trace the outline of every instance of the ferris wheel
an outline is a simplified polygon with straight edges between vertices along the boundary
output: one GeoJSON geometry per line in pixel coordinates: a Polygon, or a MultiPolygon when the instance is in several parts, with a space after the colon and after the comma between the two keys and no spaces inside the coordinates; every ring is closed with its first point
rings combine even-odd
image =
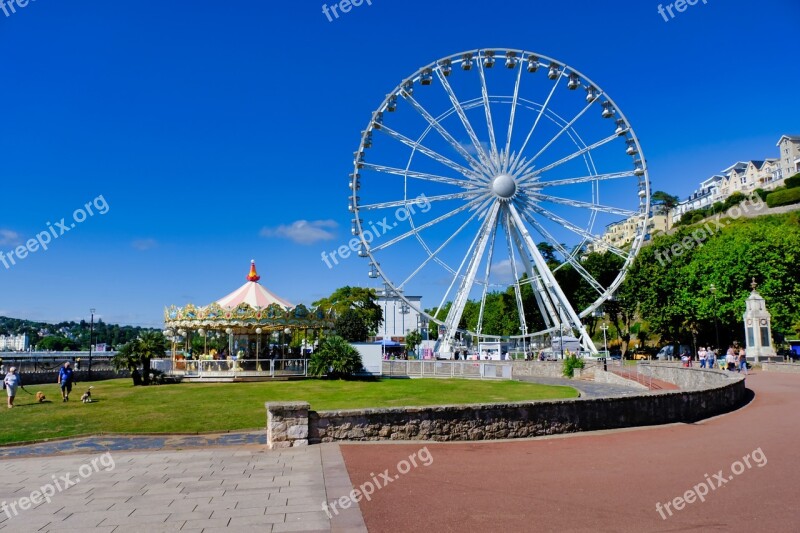
{"type": "Polygon", "coordinates": [[[416,309],[439,326],[439,352],[449,353],[459,332],[481,339],[524,339],[549,334],[571,332],[580,338],[584,350],[598,352],[580,319],[595,312],[617,290],[647,234],[650,194],[646,163],[637,136],[615,102],[595,83],[565,62],[522,50],[480,49],[445,57],[421,68],[396,86],[380,104],[362,134],[349,184],[353,235],[360,237],[359,256],[369,259],[369,277],[382,278],[388,291],[400,297],[416,292],[435,297],[429,310],[416,309]],[[612,275],[598,276],[586,268],[581,259],[590,251],[615,254],[619,267],[612,275]],[[601,237],[607,226],[623,228],[631,237],[624,246],[601,237]],[[567,295],[579,286],[592,295],[576,310],[567,295]]]}

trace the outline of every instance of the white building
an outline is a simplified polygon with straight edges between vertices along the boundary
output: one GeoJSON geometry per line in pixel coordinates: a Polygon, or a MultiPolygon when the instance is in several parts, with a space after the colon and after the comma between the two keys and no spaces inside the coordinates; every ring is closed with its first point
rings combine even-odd
{"type": "Polygon", "coordinates": [[[29,347],[29,338],[27,334],[23,334],[21,335],[0,335],[0,351],[26,351],[29,347]]]}
{"type": "Polygon", "coordinates": [[[783,135],[778,141],[777,146],[779,148],[780,168],[782,174],[779,179],[784,179],[792,176],[800,172],[800,136],[783,135]]]}
{"type": "Polygon", "coordinates": [[[684,213],[712,205],[718,201],[722,201],[722,197],[720,187],[727,177],[721,174],[710,177],[701,183],[699,188],[692,193],[686,200],[680,202],[671,212],[671,219],[673,223],[677,222],[684,213]]]}
{"type": "Polygon", "coordinates": [[[404,344],[407,333],[419,330],[422,334],[423,339],[427,339],[427,322],[415,308],[421,308],[421,296],[411,296],[405,295],[406,299],[413,303],[413,307],[409,305],[392,290],[386,288],[377,291],[376,304],[382,308],[384,320],[379,327],[374,340],[393,340],[404,344]]]}

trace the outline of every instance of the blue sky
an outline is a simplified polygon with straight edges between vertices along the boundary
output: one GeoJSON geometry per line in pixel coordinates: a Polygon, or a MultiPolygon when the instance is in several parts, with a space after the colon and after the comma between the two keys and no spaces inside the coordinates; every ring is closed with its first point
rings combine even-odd
{"type": "Polygon", "coordinates": [[[38,0],[6,16],[0,11],[0,78],[3,90],[0,118],[0,251],[8,253],[92,201],[95,214],[7,269],[0,261],[0,315],[53,321],[86,319],[91,307],[106,321],[158,327],[166,304],[207,304],[243,284],[251,258],[257,261],[263,284],[289,301],[308,304],[344,284],[378,286],[366,276],[367,263],[352,257],[330,270],[319,257],[350,240],[347,179],[361,132],[389,90],[423,65],[460,51],[489,47],[519,48],[558,58],[585,73],[612,95],[637,132],[647,158],[652,187],[685,196],[703,179],[737,161],[777,156],[775,144],[782,133],[800,134],[800,108],[797,104],[796,25],[800,18],[800,4],[793,0],[758,2],[703,0],[666,22],[657,11],[658,1],[544,3],[371,0],[329,22],[319,1],[142,2],[57,2],[38,0]]]}

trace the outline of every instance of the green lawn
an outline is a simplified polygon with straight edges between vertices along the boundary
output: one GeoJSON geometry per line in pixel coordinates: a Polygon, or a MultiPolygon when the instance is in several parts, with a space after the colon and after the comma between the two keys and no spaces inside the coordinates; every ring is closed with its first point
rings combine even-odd
{"type": "Polygon", "coordinates": [[[569,387],[549,386],[513,381],[487,381],[452,379],[393,379],[369,382],[361,381],[331,381],[317,380],[207,384],[188,383],[134,388],[128,378],[93,383],[93,404],[82,404],[79,398],[86,388],[83,382],[76,386],[67,403],[62,403],[59,388],[54,384],[25,386],[30,392],[43,391],[49,402],[37,404],[32,396],[20,390],[16,398],[16,407],[10,410],[3,407],[3,431],[0,435],[0,444],[97,433],[193,433],[263,428],[266,424],[265,401],[300,400],[308,401],[314,410],[514,401],[577,397],[577,391],[569,387]]]}

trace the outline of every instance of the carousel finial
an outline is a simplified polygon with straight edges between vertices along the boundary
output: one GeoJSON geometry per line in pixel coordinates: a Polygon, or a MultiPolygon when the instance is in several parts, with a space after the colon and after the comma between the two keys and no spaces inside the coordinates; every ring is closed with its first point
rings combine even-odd
{"type": "Polygon", "coordinates": [[[247,277],[247,280],[252,282],[256,282],[260,280],[260,277],[257,273],[255,264],[255,260],[251,260],[251,264],[250,271],[247,277]]]}

